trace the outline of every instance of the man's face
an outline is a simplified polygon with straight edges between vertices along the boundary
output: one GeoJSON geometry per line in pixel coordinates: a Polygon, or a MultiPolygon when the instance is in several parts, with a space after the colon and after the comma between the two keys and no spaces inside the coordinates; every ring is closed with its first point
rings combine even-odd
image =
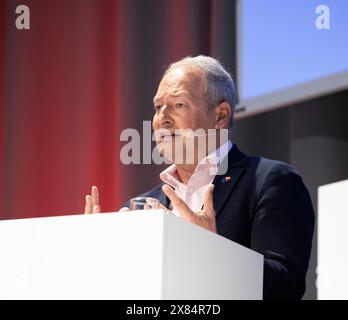
{"type": "MultiPolygon", "coordinates": [[[[193,137],[182,133],[185,130],[190,129],[194,132],[198,129],[206,130],[214,128],[215,122],[213,112],[208,110],[205,92],[205,83],[202,75],[198,70],[181,68],[176,68],[165,75],[161,81],[154,99],[154,105],[155,113],[153,119],[153,128],[155,131],[157,146],[161,155],[168,155],[168,152],[176,155],[183,149],[184,157],[188,153],[197,153],[196,147],[188,149],[188,141],[193,137]],[[178,146],[181,146],[181,150],[178,150],[178,146]]],[[[177,163],[178,157],[172,155],[170,161],[177,163]]],[[[194,163],[196,163],[198,155],[196,154],[194,163]]]]}

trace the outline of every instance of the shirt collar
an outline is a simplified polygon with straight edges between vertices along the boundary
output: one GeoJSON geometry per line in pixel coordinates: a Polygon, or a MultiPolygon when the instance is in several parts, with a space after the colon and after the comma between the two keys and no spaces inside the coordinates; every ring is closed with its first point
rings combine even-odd
{"type": "MultiPolygon", "coordinates": [[[[209,175],[215,176],[220,166],[223,159],[227,156],[228,152],[232,149],[233,145],[231,141],[229,140],[217,149],[212,152],[200,161],[197,166],[195,170],[194,175],[199,171],[209,167],[209,175]]],[[[180,187],[186,187],[186,185],[180,181],[177,172],[176,166],[177,165],[173,164],[160,173],[159,178],[165,183],[175,188],[180,187]]]]}

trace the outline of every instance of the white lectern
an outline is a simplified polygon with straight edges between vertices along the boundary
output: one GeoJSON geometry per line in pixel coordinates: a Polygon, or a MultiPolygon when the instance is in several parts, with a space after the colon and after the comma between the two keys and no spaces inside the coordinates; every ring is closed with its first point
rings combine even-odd
{"type": "Polygon", "coordinates": [[[348,254],[347,250],[348,236],[347,230],[348,224],[348,180],[337,182],[319,187],[318,192],[318,265],[317,270],[318,278],[316,283],[318,290],[318,299],[323,300],[348,300],[348,277],[347,273],[348,263],[348,254]]]}
{"type": "Polygon", "coordinates": [[[0,299],[262,299],[263,265],[263,256],[229,240],[160,210],[86,215],[79,215],[0,221],[0,299]]]}

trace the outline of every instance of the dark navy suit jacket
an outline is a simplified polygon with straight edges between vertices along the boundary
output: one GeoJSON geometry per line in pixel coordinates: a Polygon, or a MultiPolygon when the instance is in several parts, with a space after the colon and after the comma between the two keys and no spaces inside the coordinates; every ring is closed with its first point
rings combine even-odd
{"type": "MultiPolygon", "coordinates": [[[[264,256],[264,280],[263,299],[299,299],[303,296],[305,289],[305,277],[309,262],[314,226],[314,213],[310,197],[301,177],[292,167],[285,163],[264,158],[245,156],[235,144],[224,161],[228,161],[228,169],[226,174],[216,176],[213,182],[215,186],[213,193],[214,208],[216,212],[217,230],[218,234],[260,253],[264,256]],[[226,180],[225,177],[232,177],[226,180]]],[[[162,183],[152,190],[140,196],[156,197],[164,206],[169,207],[169,200],[161,190],[162,183]]]]}

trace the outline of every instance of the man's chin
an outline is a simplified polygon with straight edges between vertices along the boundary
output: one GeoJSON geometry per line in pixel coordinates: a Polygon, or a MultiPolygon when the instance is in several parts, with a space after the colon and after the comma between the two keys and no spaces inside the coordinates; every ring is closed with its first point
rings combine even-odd
{"type": "Polygon", "coordinates": [[[175,144],[172,143],[162,142],[156,145],[157,150],[161,157],[166,160],[166,163],[171,162],[169,163],[174,163],[179,165],[182,164],[190,164],[190,165],[195,163],[193,158],[190,156],[185,157],[186,154],[192,155],[194,154],[194,150],[189,149],[188,151],[187,148],[185,153],[185,150],[181,147],[182,148],[177,148],[178,150],[175,149],[175,144]]]}

